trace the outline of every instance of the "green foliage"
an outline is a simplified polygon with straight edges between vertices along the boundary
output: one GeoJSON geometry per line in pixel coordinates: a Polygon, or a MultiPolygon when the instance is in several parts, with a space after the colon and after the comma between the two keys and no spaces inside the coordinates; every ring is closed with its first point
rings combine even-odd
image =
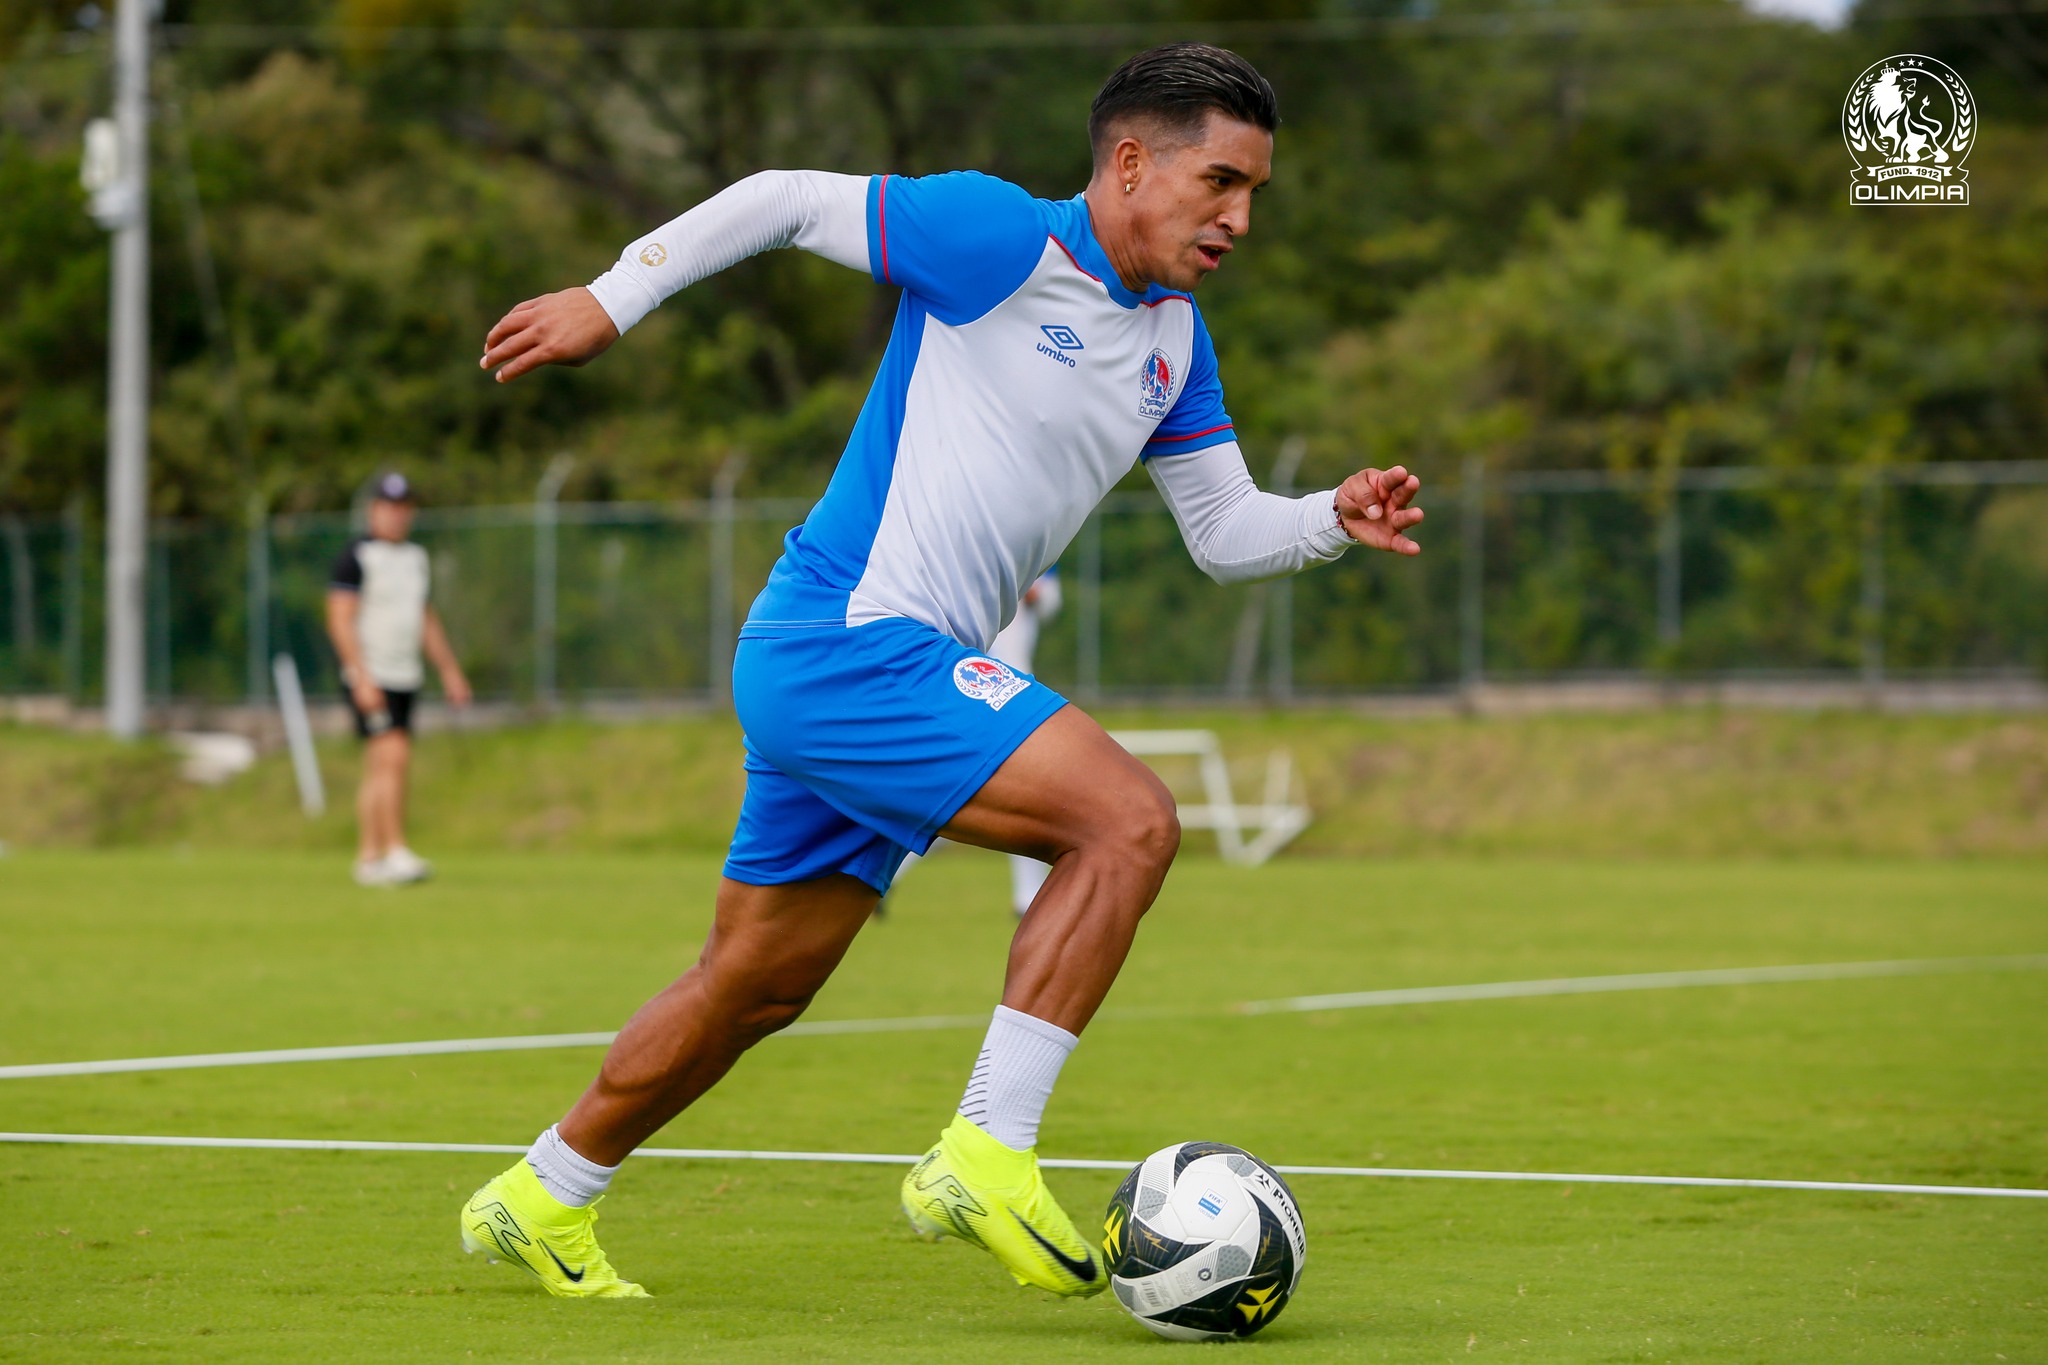
{"type": "MultiPolygon", "coordinates": [[[[2042,218],[2028,15],[1883,19],[1850,36],[1743,18],[1729,0],[1687,0],[1623,11],[1462,1],[1419,21],[1369,22],[1318,41],[1253,29],[1235,39],[1276,81],[1286,120],[1252,239],[1204,295],[1239,425],[1253,446],[1306,429],[1326,474],[1364,449],[1413,463],[1478,453],[1509,464],[1823,462],[2031,455],[2044,436],[2042,218]],[[1838,204],[1846,173],[1833,120],[1872,33],[1928,36],[1932,23],[1987,93],[1973,207],[1962,213],[1852,214],[1838,204]]],[[[687,291],[596,366],[496,388],[472,364],[488,325],[518,298],[589,279],[643,227],[763,165],[922,172],[973,164],[1058,196],[1087,179],[1082,119],[1093,88],[1130,40],[1072,37],[1051,45],[924,40],[922,26],[1138,21],[1167,37],[1228,14],[1208,5],[735,5],[709,0],[590,6],[551,0],[191,0],[167,17],[189,26],[157,62],[154,495],[161,513],[238,517],[253,490],[285,509],[337,506],[374,466],[405,462],[439,502],[517,498],[557,450],[580,454],[571,498],[691,496],[734,448],[748,450],[750,490],[814,493],[836,455],[891,317],[887,292],[821,261],[778,252],[687,291]],[[905,25],[901,42],[782,41],[784,29],[905,25]],[[215,42],[233,24],[277,25],[271,50],[215,42]],[[194,263],[209,258],[220,285],[216,318],[194,263]]],[[[105,30],[79,31],[68,7],[26,3],[0,22],[8,89],[0,117],[0,506],[48,511],[100,481],[106,254],[74,184],[80,124],[104,99],[105,30]]],[[[1323,11],[1301,4],[1261,18],[1307,22],[1323,11]]]]}
{"type": "Polygon", "coordinates": [[[1810,465],[1957,458],[2032,458],[2048,425],[2048,394],[2039,381],[2048,346],[2048,197],[2035,177],[2018,203],[1901,232],[1897,216],[1768,217],[1754,198],[1715,209],[1713,235],[1699,242],[1678,243],[1629,222],[1619,198],[1597,199],[1575,218],[1539,211],[1521,248],[1488,274],[1455,277],[1421,288],[1386,327],[1336,336],[1322,355],[1323,424],[1340,445],[1388,462],[1429,453],[1480,455],[1495,467],[1657,469],[1719,464],[1810,465]]]}
{"type": "Polygon", "coordinates": [[[77,185],[75,164],[40,156],[24,138],[0,128],[0,239],[0,504],[48,508],[60,504],[70,491],[90,485],[95,461],[102,458],[105,417],[99,371],[104,364],[107,261],[77,185]]]}

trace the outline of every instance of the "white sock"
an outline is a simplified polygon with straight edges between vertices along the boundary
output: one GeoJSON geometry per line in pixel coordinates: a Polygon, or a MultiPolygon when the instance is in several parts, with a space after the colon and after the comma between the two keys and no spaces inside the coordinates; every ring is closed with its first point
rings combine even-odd
{"type": "Polygon", "coordinates": [[[1008,1148],[1022,1152],[1035,1146],[1040,1119],[1063,1064],[1078,1043],[1078,1037],[1057,1026],[1003,1006],[998,1006],[958,1111],[1008,1148]]]}
{"type": "Polygon", "coordinates": [[[561,1138],[556,1127],[552,1126],[538,1137],[526,1155],[526,1159],[548,1192],[567,1207],[584,1207],[594,1202],[604,1193],[619,1167],[599,1165],[578,1154],[561,1138]]]}

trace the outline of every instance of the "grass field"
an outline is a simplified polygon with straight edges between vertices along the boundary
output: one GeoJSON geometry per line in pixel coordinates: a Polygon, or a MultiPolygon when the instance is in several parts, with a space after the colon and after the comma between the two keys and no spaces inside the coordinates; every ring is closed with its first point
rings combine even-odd
{"type": "MultiPolygon", "coordinates": [[[[1674,969],[2048,951],[2048,871],[2040,862],[1290,860],[1249,872],[1194,858],[1177,869],[1109,1006],[1068,1068],[1042,1136],[1047,1155],[1134,1158],[1173,1140],[1215,1136],[1276,1162],[2048,1186],[2048,972],[2014,972],[1648,991],[1258,1016],[1230,1014],[1230,1002],[1303,993],[1674,969]]],[[[650,1303],[566,1305],[456,1249],[454,1210],[504,1159],[489,1156],[37,1147],[0,1145],[0,1357],[46,1360],[1155,1360],[1214,1349],[1157,1343],[1108,1300],[1062,1304],[1013,1288],[979,1252],[913,1241],[899,1223],[890,1167],[648,1160],[628,1166],[604,1211],[613,1259],[659,1295],[650,1303]]],[[[1299,1298],[1248,1350],[1263,1359],[1621,1361],[2048,1360],[2048,1201],[1298,1177],[1311,1248],[1299,1298]]],[[[47,853],[0,862],[0,1063],[611,1028],[690,957],[705,927],[715,862],[706,858],[501,855],[448,858],[438,883],[404,895],[358,892],[331,854],[47,853]]],[[[0,1081],[0,1130],[526,1142],[574,1097],[598,1056],[584,1049],[0,1081]]],[[[668,1146],[920,1151],[952,1109],[978,1036],[963,1030],[774,1039],[658,1140],[668,1146]]],[[[998,860],[950,851],[919,868],[811,1012],[814,1020],[975,1012],[995,999],[1008,927],[998,860]]],[[[1078,1218],[1096,1214],[1115,1183],[1109,1172],[1056,1172],[1052,1183],[1078,1218]]]]}
{"type": "MultiPolygon", "coordinates": [[[[2048,716],[1759,712],[1696,707],[1621,714],[1381,717],[1333,708],[1276,712],[1106,711],[1110,727],[1212,727],[1222,736],[1242,792],[1259,791],[1270,749],[1290,750],[1316,818],[1297,851],[1334,856],[1849,857],[2048,856],[2048,716]]],[[[564,720],[489,731],[431,730],[421,740],[415,774],[417,846],[424,852],[722,853],[742,791],[738,728],[731,715],[608,724],[564,720]]],[[[141,846],[320,851],[353,846],[352,792],[361,757],[353,740],[333,740],[320,750],[332,807],[324,820],[303,819],[286,756],[266,753],[253,772],[216,789],[183,783],[169,747],[0,724],[0,841],[21,848],[141,846]]],[[[1192,792],[1192,762],[1160,760],[1163,775],[1192,792]]]]}

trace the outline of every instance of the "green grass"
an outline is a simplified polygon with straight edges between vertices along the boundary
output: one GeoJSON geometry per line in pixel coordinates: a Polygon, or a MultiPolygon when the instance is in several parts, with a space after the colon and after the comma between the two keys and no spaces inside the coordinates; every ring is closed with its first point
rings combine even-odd
{"type": "MultiPolygon", "coordinates": [[[[1221,1137],[1282,1163],[1704,1174],[2048,1187],[2048,974],[2010,973],[1691,989],[1251,1017],[1224,1012],[1230,1001],[1309,992],[1676,968],[2048,951],[2048,876],[2038,862],[1302,859],[1244,872],[1195,858],[1174,875],[1105,1014],[1070,1064],[1042,1135],[1048,1154],[1133,1158],[1173,1140],[1221,1137]]],[[[1013,1288],[978,1252],[916,1243],[899,1227],[891,1168],[647,1161],[627,1167],[602,1227],[615,1261],[659,1295],[651,1304],[565,1305],[455,1249],[454,1208],[501,1161],[487,1157],[0,1146],[0,1358],[236,1360],[1158,1360],[1197,1349],[1156,1343],[1108,1301],[1064,1305],[1013,1288]]],[[[1248,1351],[1273,1360],[2038,1361],[2048,1357],[2048,1203],[1978,1199],[1300,1177],[1296,1183],[1311,1239],[1300,1297],[1248,1351]]],[[[357,892],[326,854],[23,854],[0,864],[0,1063],[612,1027],[695,953],[716,865],[708,858],[451,857],[438,883],[404,895],[357,892]]],[[[598,1054],[583,1049],[0,1082],[0,1129],[525,1142],[587,1081],[598,1054]]],[[[666,1145],[920,1151],[952,1109],[977,1039],[965,1031],[773,1039],[659,1140],[666,1145]]],[[[994,1000],[1008,927],[1000,862],[962,850],[920,867],[814,1008],[814,1019],[969,1012],[994,1000]]],[[[1057,1172],[1053,1184],[1078,1217],[1099,1211],[1115,1181],[1109,1173],[1057,1172]]]]}
{"type": "MultiPolygon", "coordinates": [[[[1270,749],[1291,750],[1317,817],[1299,851],[1337,855],[1812,856],[1858,857],[2041,856],[2048,853],[2048,717],[1725,712],[1703,708],[1629,714],[1389,719],[1340,711],[1104,713],[1108,725],[1209,726],[1221,731],[1245,796],[1259,789],[1270,749]]],[[[416,774],[417,843],[427,851],[722,852],[742,786],[737,728],[729,716],[610,726],[569,721],[493,731],[428,733],[422,740],[416,774]]],[[[184,785],[161,748],[0,725],[0,840],[19,847],[183,845],[204,849],[346,849],[354,840],[350,801],[359,754],[352,740],[324,745],[322,759],[333,810],[320,822],[303,820],[284,755],[266,755],[255,772],[214,791],[184,785]]],[[[1192,764],[1161,760],[1162,771],[1191,792],[1192,764]]]]}

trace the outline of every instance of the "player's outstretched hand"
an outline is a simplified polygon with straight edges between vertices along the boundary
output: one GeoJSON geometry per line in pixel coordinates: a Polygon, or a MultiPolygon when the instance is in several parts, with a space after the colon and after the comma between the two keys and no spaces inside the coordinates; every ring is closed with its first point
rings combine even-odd
{"type": "Polygon", "coordinates": [[[1335,494],[1335,506],[1344,529],[1355,541],[1374,548],[1409,556],[1421,553],[1421,546],[1403,532],[1424,520],[1423,510],[1410,506],[1420,487],[1419,479],[1399,465],[1385,471],[1366,469],[1345,480],[1335,494]]]}
{"type": "Polygon", "coordinates": [[[521,302],[505,315],[489,332],[480,366],[487,370],[499,367],[495,379],[501,384],[548,363],[579,367],[605,351],[620,335],[606,312],[587,288],[580,286],[521,302]]]}

